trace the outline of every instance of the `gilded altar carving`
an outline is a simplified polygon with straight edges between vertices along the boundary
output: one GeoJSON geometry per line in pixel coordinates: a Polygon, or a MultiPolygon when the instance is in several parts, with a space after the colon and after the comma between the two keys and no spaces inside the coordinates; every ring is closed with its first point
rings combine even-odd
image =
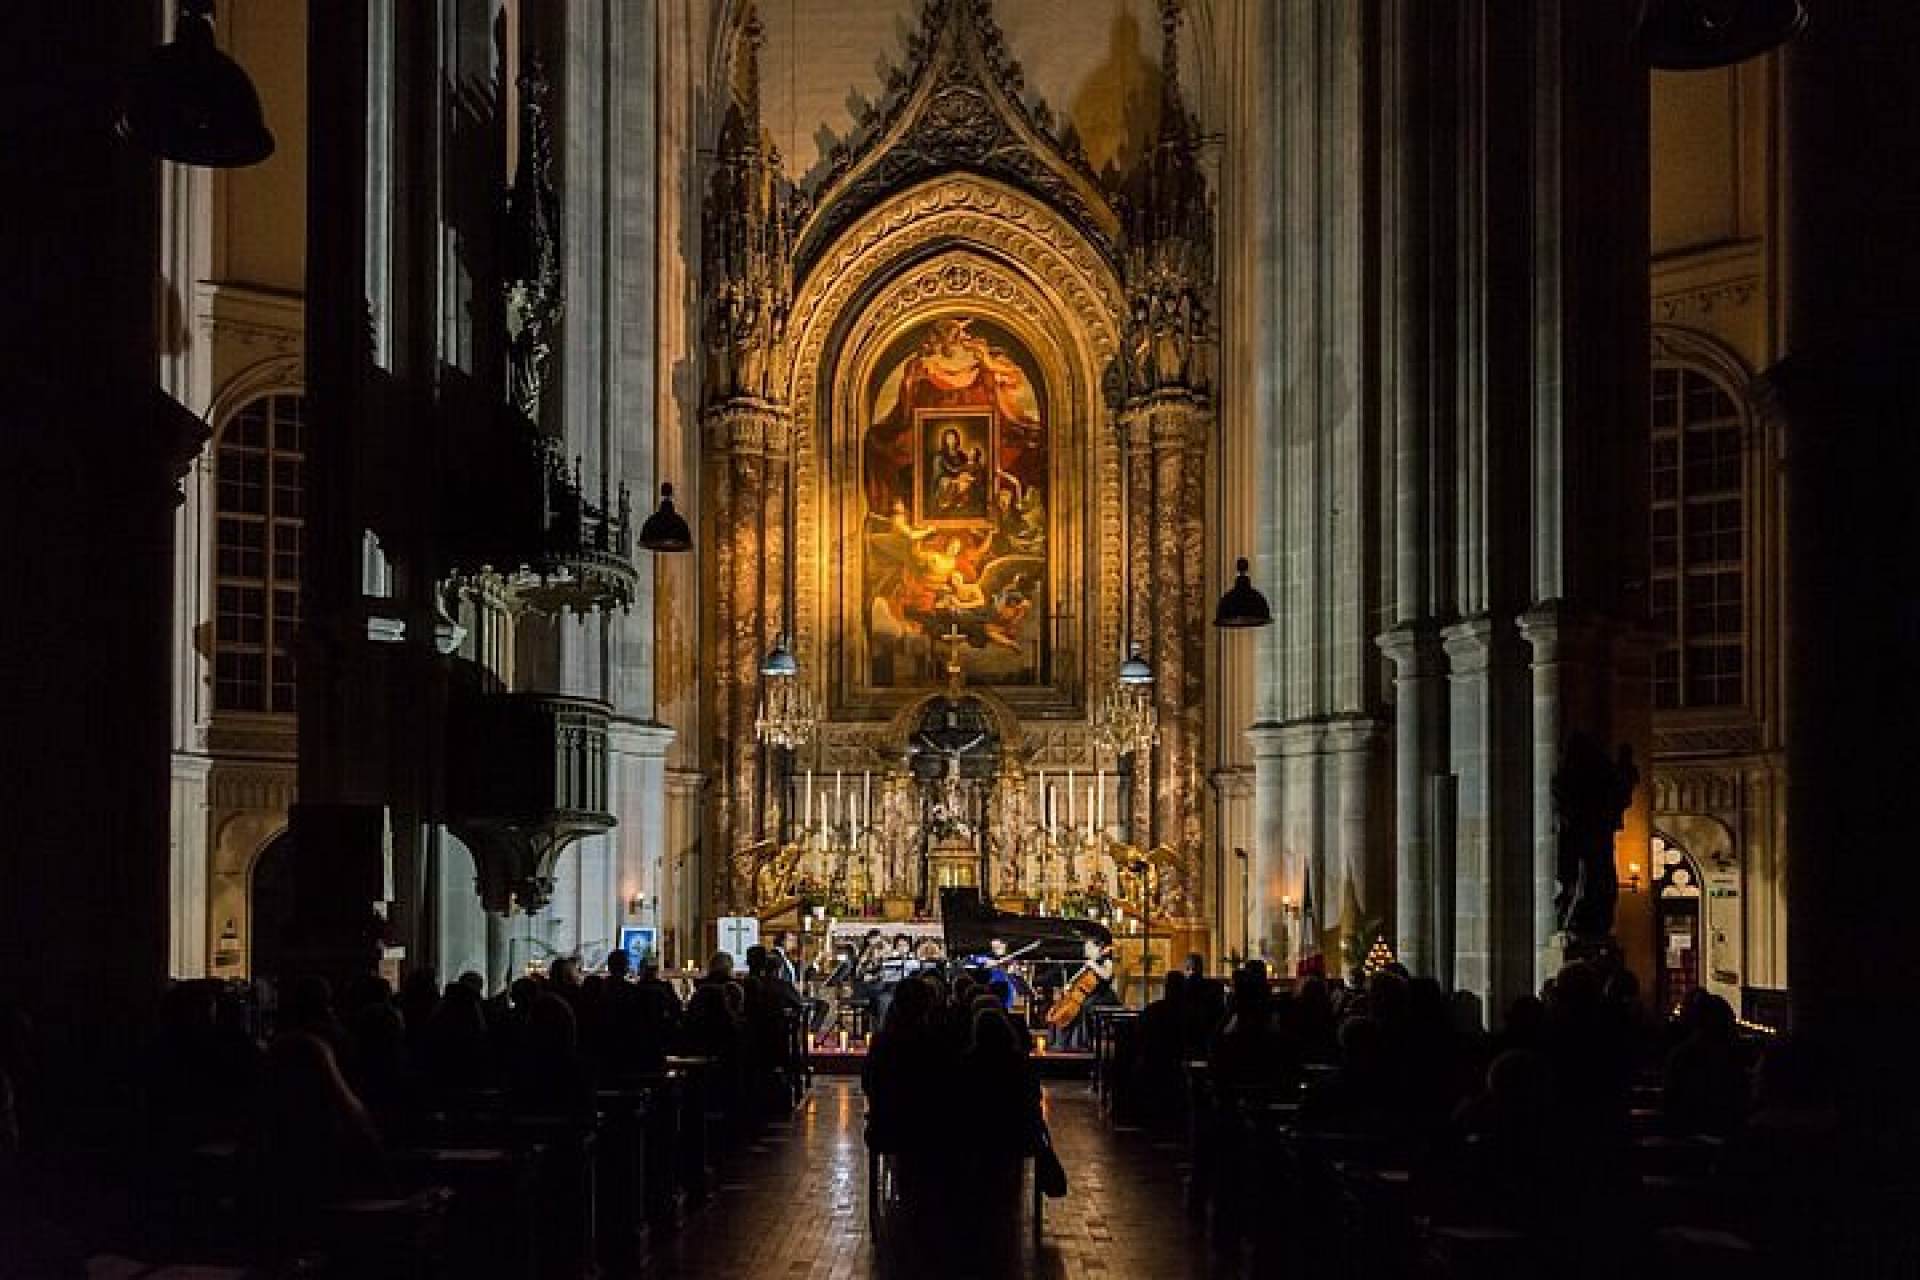
{"type": "Polygon", "coordinates": [[[798,238],[803,269],[809,269],[861,214],[901,189],[932,176],[967,168],[1032,192],[1073,218],[1102,251],[1110,252],[1118,239],[1118,218],[1070,128],[1056,135],[1054,113],[1043,103],[1028,109],[1023,71],[1009,53],[988,0],[926,0],[919,29],[908,36],[908,64],[888,72],[886,101],[868,110],[854,138],[834,145],[813,209],[798,238]]]}
{"type": "MultiPolygon", "coordinates": [[[[809,760],[813,768],[896,770],[901,760],[890,730],[934,682],[927,653],[881,663],[876,636],[958,630],[961,643],[1009,665],[977,673],[973,694],[1005,713],[999,741],[1023,767],[1092,769],[1097,751],[1085,708],[1114,674],[1129,633],[1150,647],[1164,740],[1135,773],[1132,843],[1168,850],[1159,881],[1161,909],[1184,922],[1202,910],[1200,756],[1203,733],[1206,453],[1211,434],[1212,200],[1195,158],[1198,133],[1180,98],[1175,51],[1180,5],[1163,4],[1162,133],[1122,188],[1105,188],[1043,106],[1028,106],[986,0],[928,0],[907,66],[810,194],[795,194],[758,127],[757,22],[748,17],[744,95],[723,129],[710,192],[704,308],[706,489],[714,652],[707,667],[710,756],[721,849],[716,899],[734,905],[757,902],[769,857],[763,841],[781,829],[781,788],[767,786],[751,723],[769,627],[787,624],[802,673],[828,711],[809,760]],[[939,394],[899,393],[919,377],[939,394]]],[[[1017,866],[1026,778],[1009,764],[994,847],[1017,866]]],[[[890,783],[879,788],[881,846],[889,823],[912,825],[890,783]]]]}
{"type": "MultiPolygon", "coordinates": [[[[796,293],[793,355],[789,376],[796,442],[793,501],[796,533],[802,545],[818,545],[834,518],[821,485],[827,447],[844,424],[823,416],[829,404],[838,416],[849,391],[826,378],[829,356],[837,361],[916,316],[969,303],[968,312],[1014,326],[1062,381],[1057,410],[1092,435],[1059,446],[1092,461],[1075,468],[1078,493],[1057,496],[1096,522],[1094,581],[1101,600],[1117,600],[1121,575],[1118,518],[1118,472],[1100,379],[1117,354],[1122,303],[1118,281],[1083,237],[1024,194],[971,175],[956,175],[899,195],[862,218],[796,293]],[[924,247],[955,240],[966,245],[901,271],[924,247]],[[853,331],[843,334],[842,311],[863,301],[853,331]],[[899,275],[875,293],[872,282],[899,275]]],[[[803,665],[816,666],[830,656],[813,647],[836,610],[826,574],[800,574],[795,583],[794,616],[800,620],[803,665]]],[[[1119,620],[1103,609],[1082,646],[1092,648],[1095,671],[1108,668],[1119,648],[1119,620]]],[[[1076,575],[1071,585],[1078,594],[1085,580],[1076,575]]]]}

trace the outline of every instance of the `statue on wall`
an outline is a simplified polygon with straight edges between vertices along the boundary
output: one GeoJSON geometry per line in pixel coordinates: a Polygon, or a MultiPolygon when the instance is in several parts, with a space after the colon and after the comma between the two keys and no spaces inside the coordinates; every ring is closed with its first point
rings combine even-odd
{"type": "Polygon", "coordinates": [[[520,99],[519,155],[514,183],[508,194],[505,287],[509,401],[531,425],[538,426],[554,330],[564,310],[560,263],[558,196],[552,181],[553,142],[548,117],[548,86],[537,59],[519,79],[520,99]]]}
{"type": "Polygon", "coordinates": [[[1561,929],[1575,940],[1598,942],[1611,935],[1618,894],[1618,880],[1614,860],[1614,834],[1620,830],[1640,778],[1629,746],[1622,744],[1615,760],[1609,760],[1599,742],[1588,733],[1570,734],[1551,784],[1559,837],[1555,907],[1561,929]]]}

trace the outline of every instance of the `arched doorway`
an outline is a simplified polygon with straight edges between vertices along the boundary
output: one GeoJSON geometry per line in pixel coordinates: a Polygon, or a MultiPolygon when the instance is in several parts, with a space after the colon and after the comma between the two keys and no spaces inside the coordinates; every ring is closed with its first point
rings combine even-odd
{"type": "Polygon", "coordinates": [[[1651,889],[1653,894],[1658,952],[1656,959],[1657,997],[1661,1010],[1677,1010],[1701,983],[1702,943],[1702,882],[1698,866],[1681,845],[1657,831],[1652,840],[1651,889]]]}
{"type": "Polygon", "coordinates": [[[250,925],[252,961],[250,970],[254,976],[277,980],[282,977],[285,961],[285,944],[295,913],[294,850],[292,835],[284,830],[263,847],[254,860],[249,883],[250,925]]]}

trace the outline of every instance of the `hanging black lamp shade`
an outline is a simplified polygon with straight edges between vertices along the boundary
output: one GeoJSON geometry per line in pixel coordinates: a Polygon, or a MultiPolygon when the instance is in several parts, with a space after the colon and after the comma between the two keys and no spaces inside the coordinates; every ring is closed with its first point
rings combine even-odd
{"type": "Polygon", "coordinates": [[[181,0],[173,42],[153,49],[129,81],[127,107],[117,126],[120,134],[156,156],[182,164],[216,168],[238,168],[260,163],[273,153],[275,142],[265,124],[259,94],[244,69],[215,46],[211,0],[181,0]]]}
{"type": "Polygon", "coordinates": [[[1237,560],[1235,581],[1219,600],[1214,619],[1214,626],[1225,628],[1251,628],[1271,625],[1273,618],[1268,601],[1251,583],[1249,575],[1249,561],[1244,557],[1237,560]]]}
{"type": "Polygon", "coordinates": [[[685,519],[676,510],[672,499],[673,489],[671,483],[662,483],[660,506],[642,525],[639,542],[644,549],[658,553],[676,553],[691,551],[693,545],[691,531],[685,519]]]}
{"type": "Polygon", "coordinates": [[[785,634],[777,638],[775,645],[765,655],[760,667],[761,676],[771,678],[789,678],[797,676],[798,670],[797,659],[787,646],[785,634]]]}
{"type": "Polygon", "coordinates": [[[1120,683],[1132,686],[1142,686],[1151,685],[1154,681],[1154,673],[1152,667],[1142,654],[1138,644],[1133,644],[1128,655],[1117,668],[1117,678],[1120,683]]]}
{"type": "Polygon", "coordinates": [[[1808,15],[1800,0],[1655,0],[1649,6],[1641,28],[1649,65],[1662,70],[1701,70],[1729,66],[1758,56],[1788,41],[1806,25],[1808,15]]]}

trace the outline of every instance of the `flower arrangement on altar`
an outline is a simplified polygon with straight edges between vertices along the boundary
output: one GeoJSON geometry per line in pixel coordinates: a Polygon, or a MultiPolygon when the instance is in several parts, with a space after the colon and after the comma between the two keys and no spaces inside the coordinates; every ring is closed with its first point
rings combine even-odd
{"type": "Polygon", "coordinates": [[[810,910],[816,906],[830,905],[828,887],[815,877],[810,874],[803,873],[794,880],[792,886],[792,894],[798,899],[803,910],[810,910]]]}

